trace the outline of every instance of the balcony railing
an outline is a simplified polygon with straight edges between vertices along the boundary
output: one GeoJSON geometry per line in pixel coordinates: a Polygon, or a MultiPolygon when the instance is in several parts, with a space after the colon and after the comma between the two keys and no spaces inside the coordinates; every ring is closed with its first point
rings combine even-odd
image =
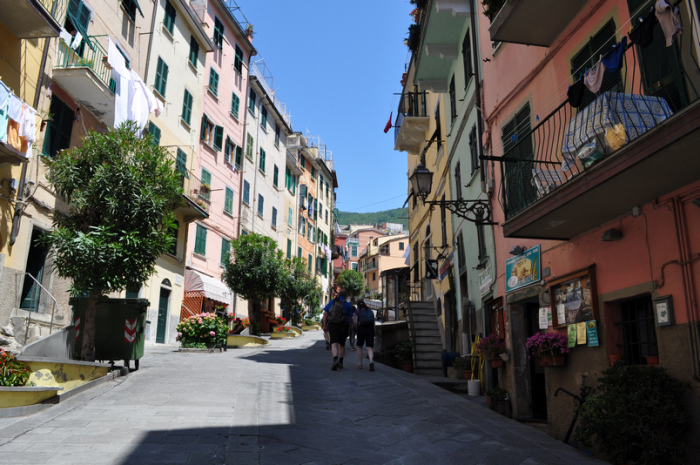
{"type": "MultiPolygon", "coordinates": [[[[585,90],[584,103],[575,109],[565,100],[543,119],[535,118],[536,125],[529,131],[518,129],[503,135],[503,154],[499,157],[486,157],[500,162],[502,184],[499,189],[499,200],[508,220],[580,178],[609,164],[620,153],[629,151],[637,139],[662,125],[666,127],[679,119],[675,115],[695,105],[700,87],[700,70],[694,57],[696,38],[690,25],[688,34],[670,47],[665,46],[662,31],[658,31],[660,43],[644,48],[628,44],[618,73],[607,73],[598,95],[585,90]]],[[[654,182],[654,177],[642,181],[654,182]]],[[[588,185],[588,192],[595,185],[588,185]]],[[[684,170],[681,165],[675,170],[684,170]]]]}
{"type": "Polygon", "coordinates": [[[60,69],[81,68],[88,68],[94,73],[105,86],[110,87],[111,71],[107,64],[106,59],[108,55],[107,51],[100,43],[97,37],[92,36],[88,36],[84,41],[82,45],[73,50],[69,45],[62,41],[59,44],[59,50],[57,62],[55,67],[60,69]]]}
{"type": "Polygon", "coordinates": [[[364,273],[365,272],[377,268],[377,264],[376,260],[373,260],[369,262],[365,264],[364,264],[362,269],[364,273]]]}
{"type": "MultiPolygon", "coordinates": [[[[192,203],[196,204],[201,210],[208,211],[209,207],[209,202],[203,201],[201,194],[201,180],[187,167],[188,163],[187,159],[183,160],[178,158],[178,146],[166,147],[170,157],[174,164],[174,168],[181,176],[181,186],[183,190],[183,195],[192,203]]],[[[189,163],[191,163],[193,154],[189,154],[191,155],[189,163]]]]}

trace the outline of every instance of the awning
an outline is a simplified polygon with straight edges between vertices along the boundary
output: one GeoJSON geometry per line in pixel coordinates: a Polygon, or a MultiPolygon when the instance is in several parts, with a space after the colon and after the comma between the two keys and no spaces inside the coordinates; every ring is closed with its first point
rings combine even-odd
{"type": "Polygon", "coordinates": [[[223,282],[193,270],[187,269],[185,275],[185,286],[184,291],[187,292],[199,291],[203,292],[205,297],[215,301],[228,304],[232,302],[233,293],[231,291],[223,282]]]}

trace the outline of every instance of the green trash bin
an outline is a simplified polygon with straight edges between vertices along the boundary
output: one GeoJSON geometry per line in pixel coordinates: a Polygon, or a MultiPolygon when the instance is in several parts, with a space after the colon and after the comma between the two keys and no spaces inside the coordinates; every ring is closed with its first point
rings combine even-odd
{"type": "MultiPolygon", "coordinates": [[[[146,314],[149,303],[148,299],[118,299],[102,297],[97,313],[95,344],[95,359],[102,361],[124,360],[124,366],[130,369],[130,361],[134,361],[135,369],[139,369],[139,360],[144,354],[146,314]]],[[[81,355],[87,305],[87,298],[71,298],[69,302],[73,309],[73,324],[76,328],[76,336],[74,354],[76,359],[80,359],[81,355]]]]}

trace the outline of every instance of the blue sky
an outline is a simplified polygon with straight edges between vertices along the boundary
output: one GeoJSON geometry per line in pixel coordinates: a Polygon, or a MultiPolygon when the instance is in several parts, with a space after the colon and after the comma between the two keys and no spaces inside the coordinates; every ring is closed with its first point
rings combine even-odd
{"type": "Polygon", "coordinates": [[[410,55],[403,41],[407,34],[412,6],[408,0],[357,0],[353,2],[334,0],[235,0],[243,14],[254,27],[253,44],[259,53],[254,59],[262,58],[273,77],[273,87],[291,115],[294,130],[321,137],[333,155],[338,178],[337,207],[340,211],[372,212],[401,207],[407,197],[406,153],[393,151],[393,127],[386,135],[383,131],[391,111],[395,120],[398,97],[393,94],[402,92],[400,81],[410,55]]]}

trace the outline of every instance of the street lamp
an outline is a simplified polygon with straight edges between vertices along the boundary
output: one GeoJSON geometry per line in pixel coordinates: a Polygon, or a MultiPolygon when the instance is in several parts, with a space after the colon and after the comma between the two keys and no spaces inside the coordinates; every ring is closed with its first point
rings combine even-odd
{"type": "Polygon", "coordinates": [[[409,178],[412,187],[413,195],[418,197],[433,210],[436,206],[447,209],[458,216],[479,225],[493,225],[498,224],[491,220],[491,211],[489,202],[485,200],[441,200],[427,201],[425,200],[432,189],[432,178],[433,174],[423,165],[419,163],[409,178]]]}

